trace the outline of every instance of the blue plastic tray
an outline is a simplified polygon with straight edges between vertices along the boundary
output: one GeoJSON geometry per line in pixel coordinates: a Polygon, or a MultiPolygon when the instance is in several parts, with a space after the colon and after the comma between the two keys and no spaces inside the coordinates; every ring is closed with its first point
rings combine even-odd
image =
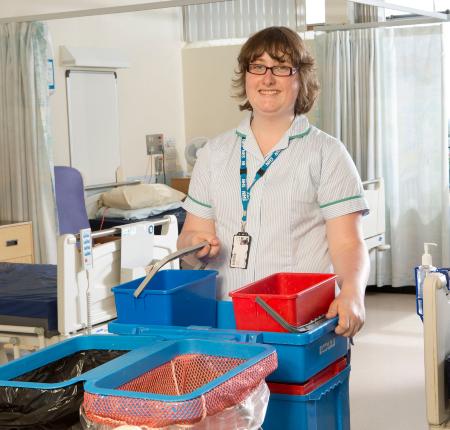
{"type": "Polygon", "coordinates": [[[144,278],[137,279],[112,288],[115,298],[118,322],[123,323],[186,326],[192,324],[210,326],[216,326],[216,277],[218,272],[213,270],[163,270],[156,274],[139,296],[135,298],[133,294],[144,278]]]}
{"type": "Polygon", "coordinates": [[[105,335],[87,335],[69,339],[50,346],[10,362],[0,367],[0,386],[18,387],[40,389],[56,389],[65,387],[91,378],[95,378],[108,373],[119,367],[124,365],[129,362],[130,358],[140,355],[139,351],[143,350],[150,345],[162,340],[157,336],[127,336],[105,335]],[[124,350],[129,352],[121,356],[84,373],[79,376],[57,383],[50,383],[15,381],[12,380],[26,373],[78,352],[88,350],[124,350]]]}
{"type": "Polygon", "coordinates": [[[182,354],[203,354],[243,359],[246,361],[204,388],[207,390],[222,382],[261,360],[274,352],[274,348],[269,346],[226,341],[222,339],[216,341],[195,339],[180,339],[166,340],[159,335],[133,336],[101,335],[81,336],[63,341],[13,361],[0,367],[0,386],[6,386],[49,390],[61,388],[81,381],[90,382],[91,392],[95,392],[99,389],[117,387],[133,378],[182,354]],[[129,352],[78,376],[58,383],[50,383],[14,381],[14,379],[28,372],[80,351],[90,349],[125,350],[129,352]]]}
{"type": "Polygon", "coordinates": [[[117,334],[128,335],[132,334],[137,335],[161,336],[168,339],[173,338],[218,339],[234,340],[239,342],[260,343],[275,347],[278,357],[278,368],[266,379],[270,381],[279,382],[300,383],[304,382],[323,369],[348,353],[349,346],[347,338],[335,334],[334,330],[337,325],[338,318],[330,319],[315,329],[303,334],[294,334],[274,332],[262,332],[242,331],[233,329],[234,323],[234,318],[232,302],[218,302],[218,319],[219,329],[200,327],[162,327],[147,325],[121,324],[117,322],[109,323],[109,332],[117,334]]]}
{"type": "Polygon", "coordinates": [[[137,359],[130,360],[128,364],[119,368],[95,380],[90,380],[85,383],[85,391],[91,393],[103,396],[114,396],[127,397],[168,402],[179,402],[191,400],[202,395],[254,365],[276,351],[273,347],[256,344],[246,344],[233,342],[186,339],[184,340],[164,341],[156,343],[151,347],[145,349],[145,353],[137,359]],[[147,392],[125,391],[117,388],[138,377],[170,361],[174,358],[186,354],[205,354],[203,355],[242,359],[246,360],[231,370],[187,394],[181,395],[165,395],[147,392]]]}

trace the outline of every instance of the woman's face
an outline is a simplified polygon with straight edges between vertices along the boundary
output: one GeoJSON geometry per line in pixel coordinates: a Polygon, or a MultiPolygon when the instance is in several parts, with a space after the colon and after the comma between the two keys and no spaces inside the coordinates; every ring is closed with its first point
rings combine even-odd
{"type": "MultiPolygon", "coordinates": [[[[247,72],[245,82],[246,93],[248,100],[252,106],[254,115],[277,116],[293,116],[295,104],[299,90],[299,80],[298,73],[288,76],[274,76],[271,70],[267,70],[264,75],[257,75],[247,72]]],[[[273,59],[266,52],[262,56],[252,61],[252,64],[261,64],[269,67],[282,65],[292,67],[292,64],[287,62],[281,63],[273,59]]]]}

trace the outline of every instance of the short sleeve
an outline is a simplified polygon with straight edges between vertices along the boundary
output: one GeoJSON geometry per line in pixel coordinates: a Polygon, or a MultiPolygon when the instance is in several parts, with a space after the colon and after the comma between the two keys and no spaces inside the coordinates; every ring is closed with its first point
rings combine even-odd
{"type": "Polygon", "coordinates": [[[323,215],[325,219],[329,219],[355,212],[362,212],[365,216],[369,211],[368,205],[364,195],[364,190],[358,173],[353,161],[342,143],[334,139],[326,143],[323,148],[321,172],[318,193],[319,204],[323,215]]]}
{"type": "Polygon", "coordinates": [[[211,165],[210,146],[208,142],[206,145],[197,152],[197,159],[193,169],[189,187],[189,191],[182,207],[188,212],[199,217],[207,219],[214,219],[215,215],[211,200],[211,170],[210,172],[211,165]]]}

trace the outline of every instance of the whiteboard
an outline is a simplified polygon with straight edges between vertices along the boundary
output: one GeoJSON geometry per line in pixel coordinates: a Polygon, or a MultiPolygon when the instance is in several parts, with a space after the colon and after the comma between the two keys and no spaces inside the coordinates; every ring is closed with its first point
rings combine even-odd
{"type": "Polygon", "coordinates": [[[69,133],[70,161],[71,166],[79,170],[83,177],[85,186],[114,182],[116,169],[120,166],[120,152],[116,72],[103,71],[66,70],[66,77],[69,133]]]}

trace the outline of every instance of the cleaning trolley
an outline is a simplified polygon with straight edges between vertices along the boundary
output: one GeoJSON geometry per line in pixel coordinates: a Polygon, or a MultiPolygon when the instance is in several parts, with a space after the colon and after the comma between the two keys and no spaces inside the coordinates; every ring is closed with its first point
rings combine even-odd
{"type": "MultiPolygon", "coordinates": [[[[348,340],[334,333],[338,318],[326,320],[323,316],[334,297],[335,275],[286,273],[273,275],[231,293],[232,302],[215,300],[215,280],[217,272],[205,270],[201,271],[160,270],[163,262],[156,265],[147,277],[114,287],[118,319],[109,324],[109,334],[80,336],[46,348],[0,367],[0,428],[59,428],[69,428],[79,419],[78,411],[81,407],[81,423],[85,429],[106,430],[130,427],[134,429],[258,430],[350,430],[348,385],[350,368],[348,340]],[[72,358],[78,363],[84,355],[104,357],[86,367],[74,364],[73,369],[55,380],[55,370],[72,358]],[[32,423],[27,423],[25,418],[34,404],[17,400],[22,393],[33,396],[35,403],[47,405],[35,413],[32,423]],[[55,415],[59,393],[63,393],[66,408],[55,415]],[[8,404],[11,393],[16,393],[15,405],[8,404]]],[[[179,257],[182,252],[176,252],[170,258],[179,257]]]]}
{"type": "MultiPolygon", "coordinates": [[[[204,339],[235,343],[264,345],[273,348],[277,354],[279,366],[266,376],[270,393],[269,403],[262,428],[266,430],[346,430],[350,428],[349,396],[349,340],[334,333],[337,323],[337,317],[327,321],[323,316],[334,297],[335,276],[326,274],[279,273],[244,287],[230,294],[233,302],[217,301],[217,323],[210,327],[193,326],[181,327],[160,326],[142,321],[138,324],[123,322],[121,316],[109,325],[109,331],[122,336],[160,336],[176,339],[204,339]]],[[[143,291],[152,289],[156,276],[143,291]]],[[[147,316],[148,322],[153,317],[147,316]]]]}

